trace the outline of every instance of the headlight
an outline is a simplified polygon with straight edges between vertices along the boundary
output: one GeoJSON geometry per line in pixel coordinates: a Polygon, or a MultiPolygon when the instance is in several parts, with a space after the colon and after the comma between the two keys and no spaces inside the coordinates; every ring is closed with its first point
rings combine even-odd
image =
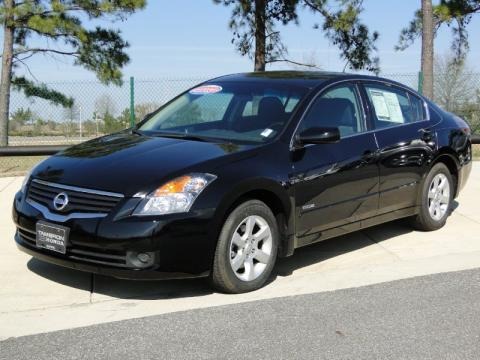
{"type": "Polygon", "coordinates": [[[216,175],[206,174],[195,174],[197,173],[179,177],[161,186],[141,202],[134,211],[134,215],[161,215],[188,212],[198,196],[210,183],[216,179],[216,175]]]}

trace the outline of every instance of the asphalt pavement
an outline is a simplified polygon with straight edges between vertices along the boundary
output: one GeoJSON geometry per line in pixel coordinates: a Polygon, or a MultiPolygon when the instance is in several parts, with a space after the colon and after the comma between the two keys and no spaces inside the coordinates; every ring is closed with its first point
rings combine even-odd
{"type": "Polygon", "coordinates": [[[15,228],[10,215],[13,196],[21,186],[22,178],[0,178],[0,279],[0,341],[4,339],[71,329],[122,320],[155,316],[205,308],[301,295],[321,293],[382,283],[421,276],[480,268],[480,214],[478,207],[480,188],[480,163],[476,162],[469,182],[455,203],[455,209],[444,228],[434,232],[415,232],[405,221],[398,221],[378,226],[296,250],[294,256],[279,261],[267,286],[255,292],[231,296],[212,292],[205,280],[153,281],[128,281],[93,275],[48,264],[34,259],[17,250],[13,239],[15,228]]]}
{"type": "Polygon", "coordinates": [[[0,359],[7,359],[232,359],[460,359],[479,359],[480,352],[480,269],[438,274],[356,288],[215,307],[121,321],[68,330],[8,339],[0,343],[0,359]]]}

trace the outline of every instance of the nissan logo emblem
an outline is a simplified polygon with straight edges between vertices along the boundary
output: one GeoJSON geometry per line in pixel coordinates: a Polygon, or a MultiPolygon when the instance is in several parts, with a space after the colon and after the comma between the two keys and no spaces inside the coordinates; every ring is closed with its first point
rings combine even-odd
{"type": "Polygon", "coordinates": [[[69,199],[67,194],[63,192],[55,196],[55,197],[53,200],[53,205],[56,210],[59,211],[63,210],[68,204],[69,203],[69,199]]]}

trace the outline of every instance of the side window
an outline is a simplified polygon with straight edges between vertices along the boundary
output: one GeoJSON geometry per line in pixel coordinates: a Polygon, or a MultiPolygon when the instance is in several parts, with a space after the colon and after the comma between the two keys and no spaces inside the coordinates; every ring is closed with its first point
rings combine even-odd
{"type": "Polygon", "coordinates": [[[316,127],[338,127],[340,132],[342,138],[343,137],[365,131],[362,113],[358,96],[354,86],[350,84],[338,86],[328,90],[319,97],[316,98],[304,118],[300,126],[300,131],[316,127]]]}
{"type": "Polygon", "coordinates": [[[412,108],[412,112],[415,118],[414,121],[422,121],[426,119],[426,111],[425,109],[423,100],[413,95],[408,94],[410,95],[409,96],[412,108]]]}
{"type": "Polygon", "coordinates": [[[242,113],[242,116],[246,117],[247,116],[254,116],[257,114],[258,110],[256,109],[254,109],[253,102],[251,99],[250,101],[246,102],[242,113]]]}
{"type": "Polygon", "coordinates": [[[286,100],[285,107],[285,112],[287,113],[291,113],[294,109],[300,100],[300,98],[298,97],[290,97],[286,100]]]}
{"type": "Polygon", "coordinates": [[[404,124],[407,124],[423,120],[424,116],[423,109],[423,104],[421,100],[408,94],[405,90],[393,87],[367,84],[365,87],[369,99],[374,109],[374,115],[375,128],[379,129],[391,127],[404,124]]]}

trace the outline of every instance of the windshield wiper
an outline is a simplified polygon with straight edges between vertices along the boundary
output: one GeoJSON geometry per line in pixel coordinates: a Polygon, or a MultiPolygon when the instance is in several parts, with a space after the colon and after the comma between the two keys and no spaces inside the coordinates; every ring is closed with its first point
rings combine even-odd
{"type": "Polygon", "coordinates": [[[133,127],[131,131],[133,135],[134,134],[141,136],[144,136],[144,134],[138,130],[134,128],[133,127]]]}
{"type": "Polygon", "coordinates": [[[152,134],[152,136],[159,137],[173,138],[177,139],[188,140],[197,141],[208,142],[211,140],[210,139],[189,134],[179,133],[159,132],[157,133],[152,134]]]}

